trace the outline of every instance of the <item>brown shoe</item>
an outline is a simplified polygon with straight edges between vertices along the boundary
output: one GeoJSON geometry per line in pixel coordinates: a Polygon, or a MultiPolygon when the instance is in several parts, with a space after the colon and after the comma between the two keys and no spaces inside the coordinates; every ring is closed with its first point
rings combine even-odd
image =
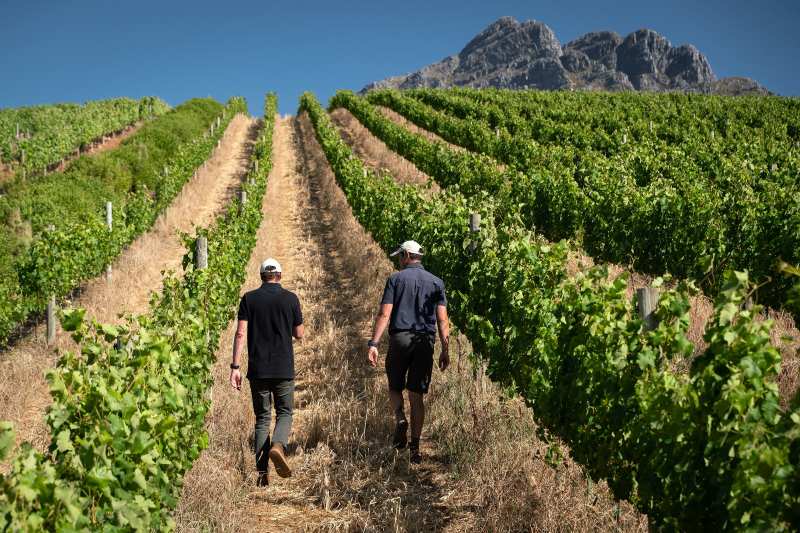
{"type": "Polygon", "coordinates": [[[269,484],[269,480],[268,471],[259,471],[257,477],[256,486],[259,487],[267,487],[269,484]]]}
{"type": "Polygon", "coordinates": [[[279,476],[284,478],[291,477],[292,472],[285,458],[283,447],[280,443],[274,443],[269,452],[269,457],[272,461],[279,476]]]}

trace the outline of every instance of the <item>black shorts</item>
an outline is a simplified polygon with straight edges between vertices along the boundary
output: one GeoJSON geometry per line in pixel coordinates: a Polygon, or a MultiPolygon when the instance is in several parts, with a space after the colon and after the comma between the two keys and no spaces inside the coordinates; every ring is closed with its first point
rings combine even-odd
{"type": "Polygon", "coordinates": [[[433,356],[435,337],[427,333],[401,331],[390,335],[388,352],[385,363],[389,386],[390,390],[399,391],[405,389],[422,394],[427,393],[431,379],[433,364],[433,356]]]}

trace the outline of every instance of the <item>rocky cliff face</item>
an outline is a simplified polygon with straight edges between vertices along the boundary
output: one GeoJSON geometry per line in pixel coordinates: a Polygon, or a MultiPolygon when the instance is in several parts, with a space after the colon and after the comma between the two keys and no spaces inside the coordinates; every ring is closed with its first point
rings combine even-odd
{"type": "Polygon", "coordinates": [[[510,17],[503,17],[488,27],[468,43],[461,52],[411,74],[390,78],[367,85],[362,91],[383,87],[406,88],[454,86],[553,89],[571,89],[673,91],[688,91],[721,94],[768,94],[767,90],[749,78],[728,78],[717,80],[706,57],[692,45],[672,46],[668,40],[656,32],[648,29],[639,30],[624,38],[613,32],[591,32],[562,46],[555,34],[547,25],[537,21],[519,22],[510,17]]]}

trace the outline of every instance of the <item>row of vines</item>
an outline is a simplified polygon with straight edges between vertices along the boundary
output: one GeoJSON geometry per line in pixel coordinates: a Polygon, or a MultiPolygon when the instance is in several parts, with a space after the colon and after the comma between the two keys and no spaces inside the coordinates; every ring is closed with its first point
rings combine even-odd
{"type": "Polygon", "coordinates": [[[82,282],[99,274],[134,238],[150,228],[196,170],[210,155],[229,122],[235,114],[246,110],[243,98],[233,98],[224,106],[210,99],[190,100],[147,124],[115,150],[76,161],[66,172],[49,174],[33,182],[14,181],[0,199],[0,220],[6,221],[0,228],[0,343],[4,342],[28,317],[42,310],[51,296],[62,298],[82,282]],[[108,230],[105,219],[105,204],[112,201],[114,213],[113,230],[108,230]]]}
{"type": "Polygon", "coordinates": [[[15,170],[23,169],[28,173],[43,171],[72,153],[107,135],[121,130],[139,121],[159,116],[168,111],[170,107],[163,101],[154,97],[144,97],[140,99],[122,98],[92,101],[83,104],[58,104],[6,109],[0,110],[0,162],[10,166],[15,170]]]}
{"type": "Polygon", "coordinates": [[[444,185],[459,185],[466,195],[488,190],[508,198],[507,207],[519,213],[525,223],[553,240],[575,238],[590,255],[599,259],[627,264],[642,272],[696,279],[712,294],[723,288],[725,270],[746,270],[762,285],[757,292],[758,300],[776,307],[784,305],[791,283],[775,270],[779,259],[792,263],[800,262],[800,154],[792,121],[800,122],[800,107],[774,99],[755,100],[761,110],[760,123],[733,103],[724,122],[722,110],[708,111],[723,100],[713,97],[556,94],[467,91],[420,90],[408,92],[378,91],[367,94],[368,101],[395,110],[413,123],[473,152],[458,153],[392,123],[363,99],[341,92],[332,104],[348,108],[378,137],[444,185]],[[692,127],[687,116],[675,117],[666,112],[684,106],[684,114],[701,116],[692,127]],[[550,99],[550,107],[523,103],[533,98],[550,99]],[[685,127],[680,136],[669,120],[681,120],[685,127]],[[574,123],[579,109],[583,109],[585,120],[574,123]],[[707,132],[719,131],[713,142],[707,132]],[[558,105],[568,110],[558,116],[558,105]],[[492,105],[478,99],[496,99],[492,105]]]}
{"type": "MultiPolygon", "coordinates": [[[[401,153],[428,154],[452,173],[452,186],[433,196],[368,170],[343,141],[313,94],[304,94],[299,108],[309,114],[319,141],[358,220],[387,251],[408,238],[416,238],[426,250],[426,264],[447,282],[452,318],[487,363],[491,377],[513,388],[531,405],[537,421],[569,446],[571,455],[596,479],[606,479],[616,497],[633,502],[659,529],[796,530],[800,525],[800,400],[796,395],[787,411],[781,411],[775,378],[781,366],[781,355],[769,342],[770,321],[758,321],[759,305],[747,310],[742,304],[754,285],[744,272],[731,272],[724,277],[704,336],[705,348],[692,359],[693,347],[687,336],[689,321],[689,295],[697,290],[688,281],[662,291],[656,311],[659,326],[648,332],[636,310],[636,300],[627,296],[628,276],[611,279],[605,266],[591,267],[569,277],[566,258],[575,251],[569,242],[549,243],[530,230],[510,206],[501,186],[479,193],[485,183],[457,178],[472,171],[456,154],[440,145],[413,144],[401,153]],[[482,213],[481,233],[471,233],[466,223],[471,212],[482,213]],[[689,362],[689,372],[678,370],[677,361],[689,362]]],[[[351,101],[356,112],[365,107],[350,94],[336,95],[331,107],[351,101]]],[[[397,146],[404,138],[398,134],[386,144],[397,146]]]]}
{"type": "MultiPolygon", "coordinates": [[[[170,515],[179,495],[182,478],[208,442],[203,423],[210,404],[211,371],[221,333],[233,317],[248,262],[262,218],[261,204],[272,162],[271,147],[277,100],[271,93],[265,99],[264,127],[253,152],[251,169],[241,186],[247,193],[244,205],[235,199],[211,227],[197,232],[207,237],[209,257],[207,269],[195,270],[191,251],[184,257],[184,277],[166,274],[162,293],[154,296],[149,314],[132,318],[122,327],[95,323],[80,310],[64,311],[62,323],[81,346],[81,353],[67,353],[49,375],[54,402],[46,418],[53,438],[49,450],[42,455],[24,444],[7,476],[0,475],[0,530],[158,530],[175,528],[170,515]]],[[[0,455],[9,452],[13,438],[12,428],[0,424],[0,455]]],[[[195,237],[185,236],[187,248],[192,251],[195,237]]]]}

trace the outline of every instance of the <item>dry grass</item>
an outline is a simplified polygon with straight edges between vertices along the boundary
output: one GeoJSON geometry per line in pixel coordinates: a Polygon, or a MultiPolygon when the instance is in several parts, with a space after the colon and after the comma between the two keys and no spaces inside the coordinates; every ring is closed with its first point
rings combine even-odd
{"type": "Polygon", "coordinates": [[[567,447],[553,440],[552,446],[564,454],[561,460],[547,460],[549,444],[538,437],[537,428],[529,410],[519,397],[509,397],[474,366],[468,355],[467,343],[462,340],[457,349],[457,367],[441,376],[429,400],[432,410],[431,436],[454,470],[455,482],[451,490],[450,505],[473,510],[470,523],[462,524],[466,530],[505,531],[595,531],[599,530],[646,531],[648,521],[629,504],[615,503],[605,482],[597,484],[589,480],[580,466],[570,459],[567,447]]]}
{"type": "Polygon", "coordinates": [[[781,369],[777,381],[780,393],[782,407],[787,408],[800,387],[800,335],[793,318],[788,312],[769,309],[760,315],[763,318],[772,320],[774,324],[770,331],[772,345],[780,347],[782,358],[781,369]]]}
{"type": "MultiPolygon", "coordinates": [[[[234,326],[233,322],[222,337],[214,372],[212,409],[207,419],[207,429],[210,435],[210,444],[185,478],[182,496],[175,517],[180,531],[235,531],[252,529],[241,522],[245,519],[252,520],[252,501],[247,501],[248,513],[239,512],[242,501],[260,498],[258,491],[251,494],[255,480],[252,437],[254,418],[250,401],[249,383],[245,380],[242,391],[232,389],[228,381],[234,326]]],[[[298,230],[303,225],[299,219],[302,202],[298,195],[292,148],[292,122],[288,119],[279,119],[276,125],[273,154],[274,165],[262,205],[264,219],[257,235],[257,243],[247,267],[247,278],[242,291],[251,290],[259,286],[258,266],[267,256],[275,256],[281,263],[284,271],[283,286],[296,292],[301,299],[308,335],[313,338],[314,323],[314,309],[307,299],[308,267],[321,268],[319,262],[312,264],[305,255],[305,246],[298,246],[298,230]]],[[[303,368],[309,345],[305,342],[295,347],[298,371],[297,403],[302,397],[303,368]]],[[[295,414],[294,432],[290,439],[294,442],[296,430],[302,423],[303,413],[299,410],[295,414]]],[[[296,503],[296,499],[289,495],[288,500],[296,503]]],[[[243,371],[247,371],[245,358],[243,371]]]]}
{"type": "MultiPolygon", "coordinates": [[[[86,308],[89,316],[102,322],[116,322],[121,314],[147,312],[151,292],[160,290],[164,270],[179,270],[184,251],[178,232],[190,232],[194,226],[205,226],[226,205],[245,172],[255,132],[253,120],[241,115],[233,119],[223,137],[222,143],[209,160],[184,187],[150,231],[139,237],[114,261],[111,280],[101,276],[87,283],[67,305],[86,308]]],[[[43,450],[49,443],[49,434],[44,419],[44,413],[51,400],[44,373],[55,364],[58,352],[76,348],[68,336],[58,335],[55,350],[44,343],[44,324],[37,324],[29,333],[0,355],[0,419],[14,422],[18,442],[30,441],[36,449],[43,450]]],[[[9,462],[0,463],[0,471],[8,470],[9,462]]]]}
{"type": "MultiPolygon", "coordinates": [[[[455,486],[450,488],[447,499],[453,515],[461,517],[449,529],[527,530],[596,529],[601,528],[644,529],[647,521],[627,504],[621,505],[617,519],[614,505],[609,505],[608,487],[595,485],[587,490],[589,483],[579,467],[568,459],[555,470],[543,460],[549,446],[536,437],[536,426],[528,410],[519,398],[504,399],[500,390],[480,372],[474,370],[466,355],[467,340],[459,339],[458,363],[452,371],[436,376],[445,383],[434,387],[428,400],[431,407],[431,438],[440,449],[441,458],[450,464],[456,475],[455,486]]],[[[375,169],[376,162],[387,159],[379,153],[364,161],[375,169]]],[[[366,152],[356,144],[368,139],[367,135],[358,135],[353,147],[358,154],[366,152]]],[[[382,143],[374,142],[373,146],[388,150],[382,143]]]]}
{"type": "Polygon", "coordinates": [[[343,108],[338,108],[329,115],[346,144],[350,146],[358,157],[369,166],[382,173],[387,172],[404,183],[426,185],[434,192],[439,192],[439,186],[426,174],[417,168],[414,164],[387,148],[385,144],[360,123],[349,111],[343,108]]]}
{"type": "Polygon", "coordinates": [[[421,128],[395,111],[387,107],[381,106],[375,106],[384,116],[399,125],[416,134],[421,135],[430,141],[444,144],[453,150],[460,152],[467,152],[468,150],[460,146],[447,141],[438,135],[428,130],[421,128]]]}
{"type": "MultiPolygon", "coordinates": [[[[192,531],[210,529],[217,531],[248,530],[301,530],[352,523],[352,514],[326,510],[315,490],[320,469],[330,460],[332,451],[322,440],[346,431],[335,432],[336,425],[321,421],[327,416],[342,416],[347,410],[336,410],[342,394],[353,404],[352,390],[360,383],[353,378],[366,369],[350,360],[341,360],[343,355],[351,355],[350,344],[355,345],[353,307],[359,300],[353,292],[358,288],[349,269],[339,263],[342,248],[338,242],[350,229],[320,205],[320,195],[300,171],[304,163],[299,160],[292,120],[284,119],[277,124],[274,142],[274,165],[263,206],[265,217],[249,267],[248,291],[258,285],[257,264],[269,254],[278,258],[285,271],[283,285],[297,293],[303,307],[307,339],[296,347],[297,384],[295,417],[290,442],[292,453],[289,458],[295,473],[293,479],[281,480],[273,472],[272,486],[265,490],[254,490],[254,469],[252,449],[253,415],[248,391],[234,392],[227,383],[229,354],[232,339],[230,330],[223,340],[215,370],[214,401],[208,424],[212,442],[185,479],[184,490],[176,517],[180,531],[192,531]],[[234,519],[226,502],[233,502],[247,498],[248,512],[234,519]]],[[[349,254],[359,254],[364,250],[354,249],[349,254]]]]}

